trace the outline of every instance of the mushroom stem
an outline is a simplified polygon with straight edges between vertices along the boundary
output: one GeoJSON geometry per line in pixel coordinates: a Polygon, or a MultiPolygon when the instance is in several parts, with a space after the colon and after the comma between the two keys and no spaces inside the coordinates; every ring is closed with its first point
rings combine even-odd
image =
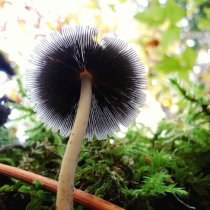
{"type": "Polygon", "coordinates": [[[92,92],[92,88],[91,79],[85,74],[81,79],[81,88],[80,97],[75,120],[69,139],[67,144],[65,153],[62,162],[58,182],[58,187],[56,205],[56,210],[66,210],[73,209],[73,201],[74,179],[77,166],[78,159],[81,147],[88,123],[89,116],[91,104],[92,92]]]}

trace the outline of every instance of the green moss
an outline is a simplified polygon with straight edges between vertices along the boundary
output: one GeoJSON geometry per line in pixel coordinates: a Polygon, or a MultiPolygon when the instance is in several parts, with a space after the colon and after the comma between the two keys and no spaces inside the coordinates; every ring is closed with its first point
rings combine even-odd
{"type": "MultiPolygon", "coordinates": [[[[176,79],[171,80],[173,90],[178,90],[176,95],[182,102],[179,113],[171,119],[165,119],[160,122],[156,131],[152,132],[149,128],[143,126],[137,128],[135,125],[130,126],[125,137],[121,139],[115,136],[103,141],[93,140],[92,142],[84,141],[78,164],[75,186],[92,194],[114,203],[127,209],[153,209],[157,210],[162,209],[186,209],[188,205],[194,206],[198,209],[206,209],[210,208],[209,194],[210,192],[210,150],[209,141],[210,137],[209,124],[209,99],[198,86],[189,94],[186,87],[180,84],[176,79]],[[195,96],[198,90],[200,95],[195,96]]],[[[62,157],[65,147],[66,139],[62,139],[59,135],[53,133],[34,119],[34,128],[26,132],[29,136],[25,147],[13,149],[13,150],[0,153],[0,159],[7,158],[5,162],[37,173],[55,179],[57,179],[62,157]]],[[[18,181],[13,180],[8,183],[1,183],[0,194],[1,192],[1,206],[7,204],[8,197],[14,199],[21,193],[21,198],[17,202],[24,203],[27,209],[49,209],[54,207],[55,195],[46,191],[38,184],[30,186],[18,181]]],[[[86,208],[76,205],[77,210],[86,208]]],[[[9,135],[4,134],[4,140],[9,137],[9,135]]]]}

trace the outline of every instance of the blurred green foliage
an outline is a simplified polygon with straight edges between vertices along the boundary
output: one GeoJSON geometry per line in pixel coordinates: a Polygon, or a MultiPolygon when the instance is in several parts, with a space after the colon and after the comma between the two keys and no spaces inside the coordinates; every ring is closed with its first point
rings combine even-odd
{"type": "Polygon", "coordinates": [[[164,3],[159,3],[162,1],[149,1],[148,7],[144,10],[137,13],[135,17],[141,26],[144,25],[146,31],[143,37],[142,43],[145,49],[146,58],[146,62],[148,66],[149,76],[149,80],[155,78],[162,76],[162,74],[167,75],[173,73],[177,74],[184,79],[187,79],[195,64],[200,51],[210,47],[210,42],[205,34],[209,32],[210,27],[209,20],[209,11],[210,3],[207,1],[199,1],[171,0],[164,3]],[[207,43],[205,45],[201,42],[207,43]]]}

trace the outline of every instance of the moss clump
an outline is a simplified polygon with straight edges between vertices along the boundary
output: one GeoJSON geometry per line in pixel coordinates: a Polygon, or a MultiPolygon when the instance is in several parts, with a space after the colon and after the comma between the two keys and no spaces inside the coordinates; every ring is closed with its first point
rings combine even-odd
{"type": "MultiPolygon", "coordinates": [[[[201,87],[195,87],[191,94],[187,92],[187,87],[184,87],[175,79],[171,80],[172,85],[180,94],[176,95],[179,99],[178,103],[180,110],[178,114],[170,119],[165,119],[160,122],[156,131],[152,133],[151,129],[141,125],[138,129],[135,125],[131,126],[123,139],[121,139],[115,136],[103,141],[92,140],[92,142],[84,141],[80,156],[76,178],[76,187],[114,203],[129,210],[136,209],[150,210],[169,209],[173,210],[194,208],[202,210],[210,208],[209,193],[210,195],[210,146],[209,141],[210,137],[209,122],[210,117],[209,112],[209,99],[203,92],[201,87]]],[[[64,151],[66,140],[42,126],[35,119],[32,112],[29,118],[33,119],[34,127],[26,133],[29,137],[24,147],[13,148],[12,150],[4,150],[0,154],[1,161],[16,166],[38,173],[51,178],[57,179],[58,171],[59,167],[64,151]]],[[[16,199],[16,205],[21,205],[23,202],[27,209],[45,209],[54,207],[54,195],[45,191],[38,185],[29,186],[23,183],[12,180],[1,183],[0,191],[1,205],[7,205],[6,198],[16,199]]],[[[4,129],[2,129],[5,138],[9,138],[4,129]]],[[[85,208],[77,205],[75,209],[80,210],[85,208]]]]}

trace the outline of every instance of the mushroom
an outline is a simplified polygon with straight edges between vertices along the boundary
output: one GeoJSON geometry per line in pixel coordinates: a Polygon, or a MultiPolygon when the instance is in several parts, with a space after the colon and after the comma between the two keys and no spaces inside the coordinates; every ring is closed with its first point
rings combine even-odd
{"type": "Polygon", "coordinates": [[[98,32],[96,28],[87,26],[85,27],[79,26],[73,27],[67,26],[62,28],[61,32],[53,32],[41,42],[35,49],[30,61],[31,66],[27,73],[27,90],[29,98],[34,105],[34,110],[40,118],[42,122],[51,128],[55,132],[59,131],[60,135],[65,137],[70,136],[67,144],[65,153],[62,162],[59,176],[56,206],[56,210],[64,210],[73,209],[73,194],[74,178],[79,154],[82,143],[84,137],[91,141],[94,137],[100,140],[112,135],[120,130],[120,125],[127,126],[132,122],[139,113],[139,105],[143,104],[145,100],[145,94],[142,92],[146,85],[143,66],[134,50],[127,45],[124,41],[115,36],[107,36],[100,40],[97,38],[98,32]]]}

